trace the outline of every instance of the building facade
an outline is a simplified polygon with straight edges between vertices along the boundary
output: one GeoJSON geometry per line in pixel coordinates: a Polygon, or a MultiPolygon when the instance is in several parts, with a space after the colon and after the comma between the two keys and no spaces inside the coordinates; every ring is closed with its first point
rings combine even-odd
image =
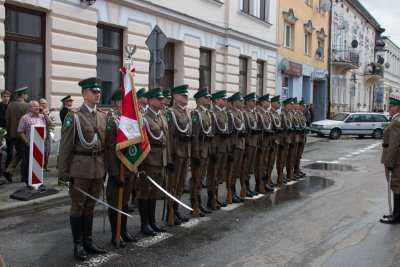
{"type": "MultiPolygon", "coordinates": [[[[276,81],[277,19],[277,0],[248,0],[234,1],[212,0],[177,1],[159,0],[155,1],[131,0],[99,0],[95,1],[81,0],[50,0],[46,1],[0,0],[2,30],[0,36],[3,44],[0,49],[1,59],[0,90],[7,89],[12,91],[21,86],[29,85],[31,98],[46,97],[58,120],[57,113],[61,105],[60,99],[70,93],[75,100],[74,107],[79,107],[82,103],[78,81],[87,77],[98,76],[103,78],[102,106],[110,105],[111,92],[120,86],[120,76],[119,69],[125,56],[125,48],[127,44],[136,45],[136,51],[133,55],[133,64],[136,69],[136,88],[152,86],[150,55],[146,41],[153,28],[157,25],[169,39],[164,49],[158,52],[165,65],[165,75],[155,86],[171,87],[182,84],[190,84],[190,99],[198,88],[207,86],[211,92],[224,89],[231,93],[239,91],[243,94],[255,92],[260,95],[268,92],[275,95],[276,81]]],[[[193,99],[190,106],[194,106],[193,99]]]]}
{"type": "Polygon", "coordinates": [[[381,38],[381,34],[384,30],[380,25],[364,7],[358,0],[346,0],[339,2],[333,2],[332,15],[331,61],[331,113],[344,112],[372,111],[374,107],[373,103],[374,93],[377,89],[379,85],[379,81],[383,79],[384,67],[384,61],[382,56],[384,44],[381,38]]]}
{"type": "Polygon", "coordinates": [[[278,16],[279,32],[279,37],[278,41],[280,45],[278,52],[277,79],[277,90],[283,99],[290,97],[304,98],[306,103],[313,103],[314,108],[315,120],[326,118],[327,104],[326,106],[327,94],[328,60],[328,56],[329,13],[327,10],[320,7],[320,1],[312,0],[285,0],[287,1],[280,1],[278,16]]]}

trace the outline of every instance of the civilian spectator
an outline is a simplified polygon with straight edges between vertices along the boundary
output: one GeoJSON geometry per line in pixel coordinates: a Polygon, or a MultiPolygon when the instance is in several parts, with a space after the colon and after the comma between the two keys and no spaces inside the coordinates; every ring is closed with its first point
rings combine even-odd
{"type": "Polygon", "coordinates": [[[73,102],[73,98],[72,100],[71,95],[69,95],[61,99],[62,105],[62,107],[59,114],[60,114],[60,119],[63,126],[64,120],[69,111],[72,106],[73,102]]]}
{"type": "Polygon", "coordinates": [[[28,185],[29,165],[30,144],[31,126],[34,125],[40,125],[47,126],[51,125],[51,120],[44,110],[40,110],[39,104],[36,100],[29,101],[29,108],[28,113],[22,116],[19,123],[17,131],[24,145],[22,158],[21,165],[21,176],[22,180],[28,185]]]}
{"type": "MultiPolygon", "coordinates": [[[[2,101],[0,104],[0,127],[4,129],[5,130],[7,129],[6,124],[6,114],[11,94],[9,91],[6,90],[2,91],[1,96],[2,101]]],[[[8,137],[5,138],[6,146],[6,153],[7,155],[5,165],[5,169],[7,168],[12,158],[12,146],[8,137]]],[[[0,175],[2,170],[2,164],[1,166],[2,160],[2,154],[0,149],[0,175]]]]}
{"type": "Polygon", "coordinates": [[[313,104],[310,104],[308,109],[310,114],[311,122],[315,121],[314,120],[314,119],[313,104]]]}
{"type": "Polygon", "coordinates": [[[17,131],[18,126],[20,118],[27,112],[29,106],[26,102],[28,98],[28,87],[23,87],[16,90],[15,91],[18,97],[18,100],[10,103],[8,106],[6,114],[6,120],[8,136],[11,142],[12,146],[14,146],[16,152],[4,173],[5,178],[10,182],[12,182],[13,173],[16,167],[21,160],[24,147],[24,143],[19,137],[17,131]]]}

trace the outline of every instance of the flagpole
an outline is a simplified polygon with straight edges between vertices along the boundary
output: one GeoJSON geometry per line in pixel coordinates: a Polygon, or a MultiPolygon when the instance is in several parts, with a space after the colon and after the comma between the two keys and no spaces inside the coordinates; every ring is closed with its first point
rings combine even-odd
{"type": "MultiPolygon", "coordinates": [[[[115,243],[116,241],[116,247],[118,248],[120,247],[121,229],[121,222],[122,216],[120,212],[118,212],[117,215],[117,223],[116,234],[116,238],[115,243]]],[[[118,209],[121,210],[122,210],[122,201],[124,188],[123,187],[119,187],[118,194],[118,209]]],[[[120,179],[124,184],[124,164],[121,163],[120,166],[120,179]]]]}

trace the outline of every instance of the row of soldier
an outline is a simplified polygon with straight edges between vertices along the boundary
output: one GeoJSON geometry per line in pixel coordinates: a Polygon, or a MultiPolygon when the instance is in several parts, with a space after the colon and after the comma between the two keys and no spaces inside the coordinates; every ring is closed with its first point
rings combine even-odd
{"type": "MultiPolygon", "coordinates": [[[[296,98],[289,98],[283,101],[284,109],[278,114],[281,104],[279,95],[269,99],[269,94],[256,98],[255,92],[242,97],[238,92],[228,98],[225,91],[219,91],[210,95],[207,88],[199,89],[194,96],[197,106],[192,112],[188,108],[188,85],[178,86],[169,91],[156,88],[146,92],[140,91],[138,97],[144,96],[147,100],[148,105],[142,109],[143,121],[146,127],[150,145],[150,151],[135,174],[125,167],[116,155],[116,139],[121,115],[122,103],[121,90],[116,90],[112,95],[116,108],[108,113],[97,108],[100,101],[101,79],[96,77],[83,80],[78,84],[82,87],[83,105],[79,108],[68,113],[63,124],[58,162],[60,181],[69,182],[71,202],[70,221],[74,244],[74,256],[82,260],[86,260],[86,253],[102,254],[107,251],[93,243],[92,232],[93,212],[96,201],[90,197],[98,198],[101,194],[105,178],[108,174],[107,189],[106,193],[108,204],[117,209],[119,187],[124,189],[122,211],[127,211],[132,187],[136,186],[136,195],[141,223],[141,233],[154,237],[159,232],[165,232],[166,228],[159,225],[155,219],[156,201],[164,197],[159,189],[150,182],[149,177],[165,189],[177,199],[181,199],[190,166],[190,199],[193,210],[191,215],[197,218],[232,203],[239,203],[260,193],[273,192],[272,170],[275,163],[278,175],[275,185],[280,186],[287,182],[304,176],[300,169],[300,160],[306,140],[306,120],[303,101],[298,104],[296,98]],[[201,197],[201,189],[205,178],[208,198],[204,206],[201,197]],[[219,187],[225,180],[226,186],[226,200],[222,202],[219,187]],[[255,179],[255,190],[250,189],[250,177],[253,172],[255,179]],[[283,177],[283,170],[286,165],[287,177],[283,177]],[[238,180],[241,192],[236,192],[238,180]],[[173,105],[169,107],[169,101],[172,97],[173,105]]],[[[121,236],[117,238],[117,210],[110,208],[108,212],[112,235],[111,242],[116,245],[116,240],[120,240],[119,247],[124,247],[126,242],[135,242],[139,239],[127,231],[127,215],[122,215],[121,236]]],[[[190,220],[180,212],[178,203],[167,197],[167,223],[170,227],[190,220]]]]}

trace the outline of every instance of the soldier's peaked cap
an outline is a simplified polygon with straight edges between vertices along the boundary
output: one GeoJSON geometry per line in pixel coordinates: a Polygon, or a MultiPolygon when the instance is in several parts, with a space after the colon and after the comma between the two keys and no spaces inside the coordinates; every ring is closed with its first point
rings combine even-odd
{"type": "Polygon", "coordinates": [[[27,94],[28,90],[28,87],[26,86],[19,88],[14,91],[18,94],[17,95],[27,94]]]}
{"type": "Polygon", "coordinates": [[[163,96],[167,98],[171,98],[171,91],[168,89],[164,89],[163,92],[163,96]]]}
{"type": "Polygon", "coordinates": [[[305,102],[304,99],[301,99],[299,102],[300,107],[301,106],[304,106],[305,102]]]}
{"type": "Polygon", "coordinates": [[[268,94],[266,94],[264,95],[260,97],[259,97],[258,101],[260,102],[264,101],[268,101],[269,100],[269,96],[271,95],[268,94]]]}
{"type": "Polygon", "coordinates": [[[146,92],[146,88],[140,88],[136,93],[137,98],[143,97],[144,96],[146,92]]]}
{"type": "Polygon", "coordinates": [[[257,98],[256,99],[256,94],[257,93],[253,92],[251,93],[250,93],[245,96],[244,95],[244,100],[247,101],[256,100],[257,98]]]}
{"type": "Polygon", "coordinates": [[[389,97],[389,106],[396,106],[400,105],[400,100],[396,99],[392,97],[389,97]]]}
{"type": "Polygon", "coordinates": [[[280,95],[277,95],[273,97],[269,100],[272,102],[280,102],[281,100],[280,99],[280,95]]]}
{"type": "Polygon", "coordinates": [[[114,101],[121,100],[122,98],[122,91],[121,89],[117,89],[112,93],[111,98],[111,100],[114,101]]]}
{"type": "Polygon", "coordinates": [[[205,87],[200,89],[194,94],[194,98],[197,99],[204,96],[205,97],[211,97],[211,96],[208,91],[208,87],[205,87]]]}
{"type": "Polygon", "coordinates": [[[220,98],[227,99],[228,99],[227,94],[226,95],[227,91],[226,90],[223,90],[216,92],[212,94],[212,100],[215,100],[220,98]]]}
{"type": "Polygon", "coordinates": [[[297,98],[298,97],[294,97],[293,100],[293,102],[291,102],[297,104],[298,103],[297,98]]]}
{"type": "Polygon", "coordinates": [[[64,102],[69,100],[73,101],[73,98],[72,100],[71,95],[68,95],[66,96],[59,101],[64,102]]]}
{"type": "Polygon", "coordinates": [[[180,85],[175,87],[171,90],[171,95],[179,94],[188,96],[188,90],[187,90],[189,86],[190,85],[185,84],[184,85],[180,85]]]}
{"type": "Polygon", "coordinates": [[[90,89],[94,91],[101,91],[101,87],[102,79],[99,77],[92,77],[90,78],[84,79],[79,82],[78,84],[82,89],[82,90],[86,89],[90,89]]]}
{"type": "Polygon", "coordinates": [[[243,98],[241,94],[239,93],[241,92],[237,92],[231,96],[228,100],[229,102],[233,102],[237,100],[243,100],[243,98]]]}
{"type": "Polygon", "coordinates": [[[159,87],[157,88],[155,88],[150,90],[145,93],[145,97],[148,99],[153,98],[164,98],[163,92],[163,88],[159,87]]]}
{"type": "Polygon", "coordinates": [[[290,97],[285,100],[281,102],[284,104],[289,104],[293,103],[293,98],[290,97]]]}

